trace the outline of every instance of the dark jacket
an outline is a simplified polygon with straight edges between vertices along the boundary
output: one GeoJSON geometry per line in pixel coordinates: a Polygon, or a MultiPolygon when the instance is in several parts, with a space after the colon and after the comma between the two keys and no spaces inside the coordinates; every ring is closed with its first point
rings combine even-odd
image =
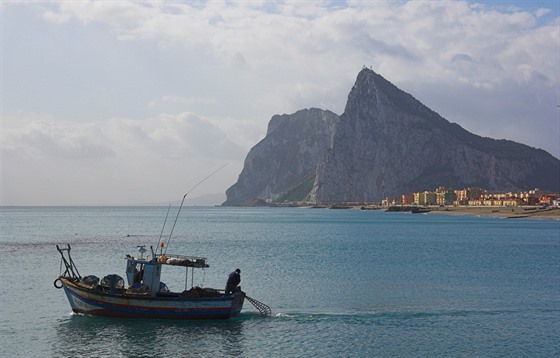
{"type": "Polygon", "coordinates": [[[241,280],[240,275],[236,270],[229,275],[227,282],[227,286],[230,287],[235,287],[239,284],[241,280]]]}

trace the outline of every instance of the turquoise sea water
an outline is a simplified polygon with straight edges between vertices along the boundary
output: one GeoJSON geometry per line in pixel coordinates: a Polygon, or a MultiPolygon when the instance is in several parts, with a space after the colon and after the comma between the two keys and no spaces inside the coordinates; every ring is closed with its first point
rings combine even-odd
{"type": "MultiPolygon", "coordinates": [[[[208,257],[211,267],[193,279],[195,285],[223,288],[228,274],[238,267],[242,270],[242,289],[250,295],[272,307],[272,317],[263,318],[248,301],[241,315],[229,321],[177,321],[116,319],[73,315],[63,291],[53,288],[53,282],[59,274],[60,259],[54,245],[71,243],[73,257],[82,275],[124,274],[125,254],[136,252],[136,245],[157,245],[167,207],[95,207],[0,208],[0,357],[66,356],[133,357],[172,356],[319,357],[560,357],[560,220],[506,219],[346,210],[286,208],[183,208],[168,252],[208,257]]],[[[171,268],[164,280],[173,291],[185,289],[184,270],[171,268]]],[[[167,230],[176,215],[172,208],[167,230]]]]}

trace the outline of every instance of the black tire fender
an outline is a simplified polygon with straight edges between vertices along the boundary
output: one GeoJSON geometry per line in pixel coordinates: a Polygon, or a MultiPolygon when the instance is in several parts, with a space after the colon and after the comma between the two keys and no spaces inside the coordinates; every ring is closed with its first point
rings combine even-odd
{"type": "Polygon", "coordinates": [[[61,278],[57,278],[54,282],[54,284],[53,282],[55,288],[60,289],[63,287],[62,281],[59,279],[61,278]],[[59,285],[57,285],[57,282],[59,282],[59,285]]]}

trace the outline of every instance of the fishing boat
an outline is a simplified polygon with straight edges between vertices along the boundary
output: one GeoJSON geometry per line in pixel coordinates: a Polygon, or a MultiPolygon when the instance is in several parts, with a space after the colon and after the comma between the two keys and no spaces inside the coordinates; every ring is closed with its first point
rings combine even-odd
{"type": "Polygon", "coordinates": [[[126,255],[126,271],[127,287],[122,276],[114,274],[108,275],[100,279],[93,275],[82,277],[70,255],[71,248],[69,244],[62,248],[57,245],[65,271],[54,282],[55,288],[63,288],[74,313],[108,317],[139,318],[202,319],[227,319],[238,315],[242,309],[246,295],[239,286],[231,293],[211,288],[192,287],[181,292],[171,292],[161,280],[162,268],[166,266],[183,266],[187,270],[185,275],[188,279],[189,270],[208,268],[207,258],[169,254],[156,255],[152,247],[150,256],[144,257],[145,247],[140,246],[140,257],[126,255]]]}
{"type": "Polygon", "coordinates": [[[126,255],[126,266],[125,271],[127,284],[122,277],[116,274],[110,274],[100,279],[95,275],[81,276],[71,256],[71,247],[67,243],[65,248],[55,245],[61,256],[60,275],[54,282],[54,286],[59,289],[63,288],[73,311],[78,314],[110,317],[176,319],[190,320],[197,319],[227,319],[237,316],[241,312],[245,299],[252,303],[262,315],[271,315],[270,307],[248,296],[237,285],[227,291],[211,288],[194,287],[194,270],[209,268],[206,257],[188,256],[167,253],[167,249],[181,209],[189,190],[184,196],[166,244],[161,239],[167,220],[167,214],[155,251],[152,245],[147,256],[146,244],[138,246],[139,256],[126,255]],[[185,267],[185,289],[181,292],[172,292],[161,280],[162,269],[169,266],[185,267]],[[191,287],[187,290],[189,271],[191,275],[191,287]]]}

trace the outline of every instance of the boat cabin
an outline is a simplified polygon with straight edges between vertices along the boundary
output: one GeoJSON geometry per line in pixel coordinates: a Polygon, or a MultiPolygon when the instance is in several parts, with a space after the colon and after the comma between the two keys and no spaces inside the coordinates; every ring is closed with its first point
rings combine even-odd
{"type": "Polygon", "coordinates": [[[159,293],[164,293],[169,292],[168,288],[161,280],[162,265],[181,266],[186,268],[185,279],[185,286],[188,280],[189,267],[191,270],[191,286],[194,279],[194,268],[205,268],[209,267],[206,258],[200,257],[161,253],[158,257],[151,246],[151,257],[143,257],[146,250],[144,245],[139,246],[140,257],[135,257],[127,255],[126,273],[129,289],[137,293],[147,293],[152,296],[156,296],[159,293]]]}

